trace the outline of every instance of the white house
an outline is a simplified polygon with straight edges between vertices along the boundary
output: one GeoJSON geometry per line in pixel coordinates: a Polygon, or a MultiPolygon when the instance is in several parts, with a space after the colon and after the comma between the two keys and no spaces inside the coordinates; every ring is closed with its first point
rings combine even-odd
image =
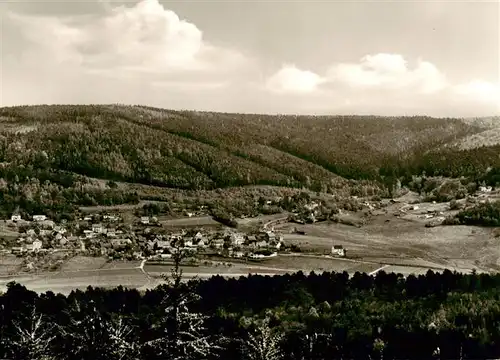
{"type": "Polygon", "coordinates": [[[96,233],[105,233],[105,228],[100,224],[93,224],[92,227],[92,231],[96,233]]]}
{"type": "Polygon", "coordinates": [[[311,211],[317,208],[318,206],[319,208],[319,204],[315,203],[316,202],[312,202],[309,204],[304,205],[304,208],[310,211],[311,211]]]}
{"type": "Polygon", "coordinates": [[[41,249],[42,249],[42,245],[43,245],[42,241],[38,240],[34,240],[36,241],[33,241],[32,245],[33,247],[33,251],[37,251],[41,249]]]}
{"type": "Polygon", "coordinates": [[[264,240],[260,241],[259,240],[256,244],[256,246],[261,248],[266,247],[268,246],[268,242],[264,240]]]}
{"type": "Polygon", "coordinates": [[[55,231],[61,234],[65,234],[67,232],[66,228],[65,228],[61,226],[55,226],[54,228],[54,232],[55,231]]]}
{"type": "Polygon", "coordinates": [[[276,234],[274,232],[270,231],[266,231],[266,237],[268,241],[274,241],[276,238],[276,234]]]}
{"type": "Polygon", "coordinates": [[[244,244],[245,240],[245,235],[241,233],[232,233],[230,236],[231,242],[233,245],[240,246],[244,244]]]}
{"type": "Polygon", "coordinates": [[[86,221],[92,221],[92,216],[88,215],[84,217],[83,220],[86,221]]]}
{"type": "Polygon", "coordinates": [[[157,240],[156,243],[157,248],[162,249],[168,248],[170,245],[169,241],[159,240],[157,240]]]}
{"type": "Polygon", "coordinates": [[[222,248],[224,244],[224,239],[218,238],[219,239],[214,239],[212,242],[213,246],[215,246],[217,248],[222,248]]]}
{"type": "Polygon", "coordinates": [[[200,247],[203,247],[208,245],[208,241],[206,237],[200,232],[197,232],[193,237],[193,243],[200,247]]]}
{"type": "Polygon", "coordinates": [[[21,215],[17,214],[16,215],[12,215],[11,217],[11,221],[15,222],[20,221],[22,220],[21,215]]]}
{"type": "Polygon", "coordinates": [[[33,221],[45,221],[47,219],[46,215],[33,215],[33,221]]]}
{"type": "Polygon", "coordinates": [[[117,221],[119,220],[118,216],[114,215],[104,215],[103,218],[104,220],[113,221],[117,221]]]}
{"type": "Polygon", "coordinates": [[[26,235],[31,236],[36,236],[36,231],[33,229],[29,229],[26,231],[26,235]]]}
{"type": "Polygon", "coordinates": [[[25,247],[27,251],[38,252],[42,247],[42,243],[40,240],[36,240],[32,242],[34,243],[28,244],[25,247]]]}
{"type": "Polygon", "coordinates": [[[271,243],[272,246],[278,250],[281,248],[282,244],[280,241],[275,241],[271,243]]]}
{"type": "Polygon", "coordinates": [[[482,192],[486,192],[488,193],[492,191],[492,187],[490,186],[482,186],[478,189],[482,192]]]}
{"type": "Polygon", "coordinates": [[[335,255],[343,257],[345,256],[345,250],[342,245],[333,245],[331,251],[332,255],[335,255]]]}
{"type": "Polygon", "coordinates": [[[142,216],[140,220],[142,224],[149,224],[150,220],[149,217],[145,216],[142,216]]]}

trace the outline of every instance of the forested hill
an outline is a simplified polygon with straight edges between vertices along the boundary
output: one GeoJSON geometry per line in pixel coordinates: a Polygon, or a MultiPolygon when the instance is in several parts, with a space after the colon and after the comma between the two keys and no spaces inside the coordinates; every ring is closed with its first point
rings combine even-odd
{"type": "Polygon", "coordinates": [[[28,106],[0,108],[0,161],[2,165],[0,178],[8,178],[14,169],[23,176],[28,176],[31,170],[64,171],[104,179],[133,182],[185,189],[206,189],[233,186],[270,184],[282,186],[305,187],[313,190],[330,191],[343,186],[347,179],[383,181],[397,177],[407,178],[425,171],[427,175],[464,176],[481,177],[488,168],[500,166],[499,145],[459,151],[457,147],[444,146],[481,132],[485,128],[456,119],[438,119],[426,117],[326,116],[276,116],[164,110],[149,107],[112,105],[62,106],[28,106]]]}

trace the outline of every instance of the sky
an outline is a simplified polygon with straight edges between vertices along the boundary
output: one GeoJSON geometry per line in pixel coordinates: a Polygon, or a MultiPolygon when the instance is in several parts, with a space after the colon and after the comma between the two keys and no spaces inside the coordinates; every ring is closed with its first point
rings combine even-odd
{"type": "Polygon", "coordinates": [[[284,114],[335,114],[424,115],[443,117],[466,117],[500,115],[500,0],[342,1],[183,0],[175,1],[149,0],[120,2],[107,0],[68,1],[6,0],[0,3],[0,106],[40,104],[139,104],[165,108],[230,112],[284,114]]]}

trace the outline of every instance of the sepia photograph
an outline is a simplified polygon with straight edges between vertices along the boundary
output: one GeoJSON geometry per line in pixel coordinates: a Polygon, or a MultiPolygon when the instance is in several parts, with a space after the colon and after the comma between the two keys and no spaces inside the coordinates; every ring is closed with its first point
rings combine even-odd
{"type": "Polygon", "coordinates": [[[500,359],[500,0],[0,0],[0,360],[375,360],[500,359]]]}

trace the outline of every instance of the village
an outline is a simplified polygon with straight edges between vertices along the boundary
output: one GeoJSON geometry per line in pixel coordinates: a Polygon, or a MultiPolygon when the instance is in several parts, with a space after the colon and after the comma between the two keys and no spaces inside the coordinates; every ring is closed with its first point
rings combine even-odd
{"type": "MultiPolygon", "coordinates": [[[[441,226],[446,219],[455,214],[462,208],[490,201],[496,195],[491,187],[480,187],[475,195],[447,202],[425,201],[415,193],[409,192],[398,198],[370,201],[352,196],[349,211],[344,207],[331,208],[322,201],[310,199],[293,207],[292,211],[257,217],[242,217],[236,227],[227,226],[202,213],[189,213],[179,218],[167,219],[115,211],[101,210],[88,213],[80,213],[74,221],[62,221],[57,223],[44,214],[23,215],[16,213],[2,223],[13,231],[10,240],[0,239],[0,254],[14,254],[34,269],[57,270],[57,265],[43,265],[47,258],[62,257],[63,261],[75,256],[106,258],[110,261],[121,260],[145,260],[167,264],[178,246],[182,247],[194,261],[212,258],[231,262],[252,261],[259,262],[282,255],[303,253],[338,258],[346,258],[359,260],[368,253],[342,235],[334,235],[333,223],[344,227],[344,233],[356,228],[369,229],[368,224],[389,223],[400,227],[404,224],[414,224],[415,228],[441,226]],[[323,234],[317,230],[329,225],[330,239],[320,246],[323,234]],[[248,227],[249,222],[254,226],[248,227]]],[[[375,251],[372,245],[371,254],[375,251]]]]}
{"type": "Polygon", "coordinates": [[[31,219],[23,219],[17,214],[12,215],[11,219],[6,221],[9,226],[18,228],[20,235],[10,249],[1,249],[5,253],[10,252],[20,257],[38,254],[66,251],[91,256],[106,256],[113,260],[120,259],[167,259],[171,257],[174,244],[182,244],[185,250],[189,250],[200,254],[216,254],[224,257],[257,259],[262,258],[276,256],[283,244],[282,235],[271,230],[263,229],[252,234],[248,234],[228,228],[221,230],[197,230],[181,229],[177,231],[166,231],[155,217],[142,216],[133,224],[125,224],[119,214],[102,213],[98,214],[87,215],[72,223],[64,222],[57,224],[43,215],[33,215],[31,219]]]}

